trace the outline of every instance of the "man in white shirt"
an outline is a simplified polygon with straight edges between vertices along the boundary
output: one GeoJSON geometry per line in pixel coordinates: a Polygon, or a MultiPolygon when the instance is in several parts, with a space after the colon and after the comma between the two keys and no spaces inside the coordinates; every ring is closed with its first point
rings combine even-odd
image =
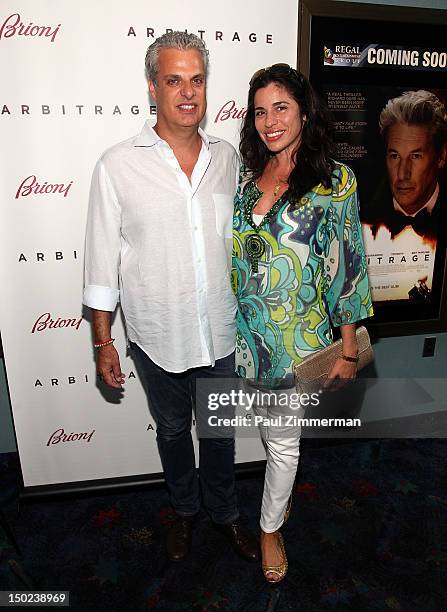
{"type": "MultiPolygon", "coordinates": [[[[236,187],[238,164],[236,152],[227,142],[206,135],[199,127],[206,110],[206,79],[208,53],[203,42],[193,34],[170,32],[157,39],[146,53],[146,71],[150,92],[157,104],[157,123],[152,129],[147,122],[140,134],[107,150],[98,162],[93,175],[86,238],[84,303],[92,309],[98,371],[109,386],[120,388],[124,381],[119,358],[111,337],[111,315],[120,299],[131,348],[147,391],[157,424],[157,440],[166,480],[177,519],[167,533],[167,550],[172,561],[182,559],[189,552],[193,520],[200,508],[200,498],[191,433],[192,403],[196,379],[234,376],[235,321],[236,303],[230,287],[233,198],[236,187]]],[[[234,481],[234,438],[200,438],[200,486],[204,504],[212,519],[242,556],[249,559],[258,559],[258,547],[254,538],[240,525],[234,481]]]]}

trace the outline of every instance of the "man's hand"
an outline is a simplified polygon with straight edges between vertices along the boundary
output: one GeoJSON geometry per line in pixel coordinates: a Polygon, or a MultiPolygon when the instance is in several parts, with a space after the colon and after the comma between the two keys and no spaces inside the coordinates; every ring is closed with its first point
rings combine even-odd
{"type": "Polygon", "coordinates": [[[113,344],[111,344],[97,349],[97,356],[96,360],[97,364],[97,370],[106,384],[112,387],[121,389],[124,382],[125,375],[121,371],[119,356],[113,344]]]}
{"type": "Polygon", "coordinates": [[[334,391],[343,387],[348,381],[356,378],[357,370],[357,363],[349,362],[339,357],[335,362],[324,385],[324,389],[334,391]]]}

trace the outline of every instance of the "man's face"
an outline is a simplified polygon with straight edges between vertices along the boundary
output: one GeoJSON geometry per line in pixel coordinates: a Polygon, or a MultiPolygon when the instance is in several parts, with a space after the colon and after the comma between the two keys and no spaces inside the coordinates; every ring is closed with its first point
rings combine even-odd
{"type": "Polygon", "coordinates": [[[395,124],[389,128],[387,147],[386,160],[390,184],[394,198],[408,214],[414,214],[429,200],[436,187],[439,170],[445,166],[445,149],[439,158],[436,154],[428,127],[410,124],[395,124]]]}
{"type": "Polygon", "coordinates": [[[159,69],[156,83],[149,81],[150,92],[157,104],[157,126],[163,130],[174,131],[183,128],[198,127],[206,111],[206,96],[205,69],[201,53],[197,49],[182,50],[171,48],[160,49],[159,56],[159,69]]]}

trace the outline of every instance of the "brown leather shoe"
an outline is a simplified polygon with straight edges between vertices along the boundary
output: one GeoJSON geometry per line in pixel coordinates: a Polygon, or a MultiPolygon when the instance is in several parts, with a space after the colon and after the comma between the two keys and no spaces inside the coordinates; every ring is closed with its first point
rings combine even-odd
{"type": "Polygon", "coordinates": [[[250,531],[243,526],[238,520],[230,524],[215,524],[218,530],[227,537],[235,551],[242,557],[247,560],[254,561],[260,560],[261,556],[259,544],[257,540],[250,531]]]}
{"type": "Polygon", "coordinates": [[[173,525],[168,528],[166,539],[166,546],[169,559],[173,561],[179,561],[186,557],[191,548],[191,539],[193,522],[193,518],[177,516],[177,517],[173,525]]]}

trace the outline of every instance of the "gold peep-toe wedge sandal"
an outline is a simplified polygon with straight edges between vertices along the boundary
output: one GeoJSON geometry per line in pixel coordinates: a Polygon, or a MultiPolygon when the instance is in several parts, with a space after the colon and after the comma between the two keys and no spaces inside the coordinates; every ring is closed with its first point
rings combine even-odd
{"type": "Polygon", "coordinates": [[[279,565],[275,566],[262,565],[263,574],[267,582],[274,584],[281,582],[287,574],[288,564],[283,537],[281,533],[277,531],[277,536],[279,544],[282,554],[283,558],[283,562],[279,565]],[[278,578],[273,580],[269,578],[269,574],[275,574],[278,578]]]}

